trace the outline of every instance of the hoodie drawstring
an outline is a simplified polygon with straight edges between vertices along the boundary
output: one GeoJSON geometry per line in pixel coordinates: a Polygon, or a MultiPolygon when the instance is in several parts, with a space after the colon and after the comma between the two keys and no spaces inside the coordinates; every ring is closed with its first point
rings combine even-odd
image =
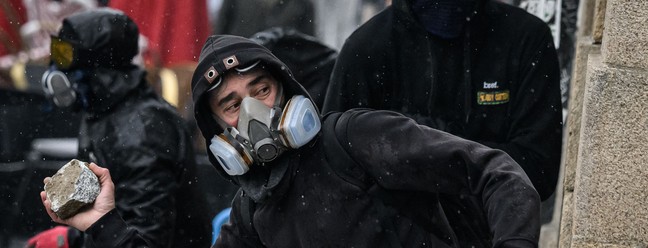
{"type": "Polygon", "coordinates": [[[470,49],[471,51],[470,34],[470,27],[468,24],[465,29],[464,44],[464,57],[463,61],[464,77],[463,76],[464,82],[465,94],[464,98],[465,102],[464,101],[465,125],[469,122],[472,110],[471,101],[472,92],[471,73],[471,56],[470,49]]]}

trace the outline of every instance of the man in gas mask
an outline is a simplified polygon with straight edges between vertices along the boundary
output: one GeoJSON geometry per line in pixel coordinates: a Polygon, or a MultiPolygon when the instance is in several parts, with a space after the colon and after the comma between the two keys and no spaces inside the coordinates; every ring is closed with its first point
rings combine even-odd
{"type": "MultiPolygon", "coordinates": [[[[206,42],[192,80],[192,90],[196,120],[207,143],[210,161],[225,178],[241,187],[233,202],[230,222],[222,227],[215,247],[456,247],[468,244],[478,247],[537,247],[539,232],[539,196],[522,170],[506,153],[417,124],[410,119],[394,112],[357,109],[341,113],[332,113],[321,118],[305,90],[296,82],[289,69],[265,48],[245,38],[233,36],[212,36],[206,42]],[[481,200],[482,206],[471,211],[482,213],[479,217],[487,221],[486,231],[465,222],[464,230],[453,230],[448,224],[446,216],[439,204],[440,195],[458,197],[463,194],[475,196],[481,200]]],[[[108,171],[94,164],[90,168],[100,177],[102,190],[92,208],[65,220],[58,219],[51,211],[44,192],[40,194],[46,209],[54,221],[74,226],[87,233],[106,247],[145,247],[150,241],[125,225],[112,203],[112,183],[108,171]]]]}
{"type": "MultiPolygon", "coordinates": [[[[392,5],[360,27],[348,38],[339,55],[334,68],[323,106],[323,113],[361,107],[398,111],[420,123],[506,152],[521,165],[533,183],[543,200],[549,198],[555,190],[559,169],[561,149],[562,123],[558,59],[549,27],[541,20],[521,9],[491,0],[394,0],[392,5]]],[[[472,219],[469,212],[462,211],[455,220],[472,219]]],[[[458,204],[472,204],[466,201],[458,204]]]]}
{"type": "MultiPolygon", "coordinates": [[[[57,106],[83,111],[84,116],[79,137],[79,159],[106,165],[111,171],[116,184],[116,209],[130,226],[138,231],[156,247],[174,247],[207,246],[211,239],[210,222],[214,212],[205,202],[205,190],[200,188],[198,183],[204,175],[198,175],[190,136],[184,120],[176,113],[175,109],[160,98],[145,80],[145,71],[130,62],[138,51],[138,28],[132,20],[118,10],[101,9],[71,15],[65,19],[58,35],[51,40],[51,68],[43,77],[43,88],[57,106]]],[[[67,231],[58,228],[42,233],[29,241],[30,245],[39,247],[39,242],[58,234],[64,237],[72,244],[79,239],[73,229],[67,231]]],[[[90,247],[100,245],[96,240],[86,239],[85,244],[90,247]]]]}

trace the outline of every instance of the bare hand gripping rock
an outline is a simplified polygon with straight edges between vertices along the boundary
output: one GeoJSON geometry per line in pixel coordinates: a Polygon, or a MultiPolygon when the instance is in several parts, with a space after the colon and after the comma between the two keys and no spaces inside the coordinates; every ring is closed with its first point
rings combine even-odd
{"type": "Polygon", "coordinates": [[[73,159],[56,172],[56,174],[52,176],[50,181],[46,183],[44,189],[47,196],[51,203],[51,208],[54,213],[62,219],[66,219],[74,215],[83,207],[94,202],[100,191],[100,185],[97,177],[88,167],[88,163],[73,159]]]}

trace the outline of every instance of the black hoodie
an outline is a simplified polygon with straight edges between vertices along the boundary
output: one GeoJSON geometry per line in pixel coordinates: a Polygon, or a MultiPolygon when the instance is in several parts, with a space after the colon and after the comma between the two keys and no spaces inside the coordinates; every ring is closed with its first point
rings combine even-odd
{"type": "MultiPolygon", "coordinates": [[[[539,231],[539,198],[531,183],[519,166],[503,152],[420,125],[395,112],[358,109],[324,117],[321,133],[303,147],[285,153],[277,159],[263,165],[253,164],[246,174],[239,176],[228,176],[213,156],[209,155],[212,163],[224,177],[241,186],[241,190],[233,201],[230,222],[223,226],[215,247],[431,247],[465,246],[486,247],[537,247],[539,231]],[[447,224],[443,208],[439,204],[441,197],[457,198],[468,196],[478,199],[477,217],[485,221],[486,226],[474,226],[468,221],[457,233],[447,224]],[[381,191],[387,195],[407,202],[389,201],[370,192],[381,191]],[[424,210],[414,215],[414,209],[424,210]],[[420,222],[417,217],[426,219],[420,222]]],[[[264,62],[282,85],[288,96],[299,94],[309,97],[305,90],[293,79],[289,70],[266,49],[247,39],[231,36],[212,36],[206,43],[192,81],[192,86],[197,120],[208,146],[212,137],[224,130],[213,119],[205,100],[210,84],[204,74],[213,66],[221,75],[225,70],[223,59],[235,55],[242,66],[260,60],[264,62]]],[[[113,211],[103,217],[87,230],[94,238],[107,242],[106,247],[130,247],[145,246],[147,241],[126,226],[113,211]]],[[[448,209],[444,211],[461,211],[457,209],[448,209]]]]}
{"type": "MultiPolygon", "coordinates": [[[[99,9],[67,17],[59,37],[77,42],[78,62],[72,69],[82,69],[87,76],[84,83],[89,86],[89,108],[85,109],[79,140],[79,159],[108,168],[115,183],[116,209],[130,227],[135,228],[156,247],[184,247],[192,245],[208,245],[211,238],[211,219],[217,210],[212,210],[205,200],[205,192],[197,186],[203,175],[198,174],[190,135],[184,120],[180,117],[174,108],[159,97],[145,80],[145,71],[131,64],[130,60],[137,50],[137,28],[133,22],[120,12],[107,9],[99,9]]],[[[86,247],[102,246],[102,240],[85,239],[86,247]]]]}
{"type": "Polygon", "coordinates": [[[462,36],[455,39],[441,39],[427,32],[417,19],[410,6],[411,0],[394,0],[392,5],[361,26],[348,38],[339,55],[333,71],[323,106],[323,113],[361,107],[396,111],[413,118],[419,123],[463,137],[506,152],[521,165],[544,200],[554,192],[558,177],[561,149],[562,123],[558,60],[549,28],[544,22],[521,9],[495,1],[483,0],[477,1],[480,7],[469,20],[462,36]]]}

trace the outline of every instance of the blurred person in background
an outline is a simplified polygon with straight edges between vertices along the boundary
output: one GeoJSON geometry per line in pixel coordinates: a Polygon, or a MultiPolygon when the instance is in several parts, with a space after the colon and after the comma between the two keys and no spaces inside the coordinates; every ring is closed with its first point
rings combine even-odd
{"type": "Polygon", "coordinates": [[[315,35],[314,10],[313,3],[309,0],[223,0],[219,11],[216,15],[213,31],[214,34],[228,34],[249,37],[256,33],[271,27],[278,27],[293,28],[302,33],[309,35],[315,35]]]}
{"type": "MultiPolygon", "coordinates": [[[[141,52],[144,66],[147,71],[147,80],[163,98],[176,108],[178,112],[188,124],[194,137],[200,136],[194,122],[190,93],[190,85],[191,77],[196,64],[202,43],[211,33],[208,16],[207,2],[202,0],[181,1],[173,0],[139,1],[125,0],[108,0],[107,5],[112,8],[118,9],[125,13],[137,24],[141,34],[146,37],[146,50],[141,52]]],[[[199,153],[205,150],[201,141],[195,140],[194,146],[199,153]]]]}
{"type": "Polygon", "coordinates": [[[50,36],[55,35],[60,28],[63,18],[75,13],[96,8],[97,4],[97,0],[24,0],[25,5],[27,12],[28,20],[21,28],[21,34],[25,43],[26,49],[33,60],[46,61],[49,55],[50,41],[50,36]]]}
{"type": "Polygon", "coordinates": [[[316,36],[320,39],[327,45],[338,50],[341,48],[344,42],[358,26],[365,22],[372,17],[378,12],[382,11],[389,2],[384,0],[312,0],[315,7],[315,19],[314,17],[316,36]]]}
{"type": "Polygon", "coordinates": [[[11,71],[18,59],[18,53],[24,48],[20,36],[20,27],[27,19],[24,5],[22,0],[8,0],[0,2],[0,90],[7,89],[12,89],[16,88],[14,80],[11,75],[11,71]]]}
{"type": "MultiPolygon", "coordinates": [[[[84,114],[79,135],[79,160],[109,165],[116,185],[116,209],[131,227],[152,240],[155,247],[207,247],[211,239],[210,222],[216,211],[207,205],[204,191],[198,182],[203,179],[197,172],[191,138],[185,123],[173,107],[156,95],[145,79],[145,71],[131,63],[138,50],[138,28],[132,20],[121,12],[113,9],[102,8],[72,15],[64,19],[62,27],[57,36],[51,38],[51,54],[52,66],[43,77],[43,88],[57,107],[76,109],[84,114]]],[[[28,241],[31,247],[44,247],[49,241],[61,239],[72,247],[94,247],[99,244],[72,228],[56,228],[42,232],[28,241]]]]}
{"type": "Polygon", "coordinates": [[[262,45],[272,52],[278,58],[287,65],[290,70],[293,71],[295,79],[307,90],[317,108],[320,109],[324,101],[325,93],[334,64],[337,57],[337,50],[328,46],[321,40],[311,35],[300,32],[293,28],[277,27],[273,27],[254,34],[250,39],[262,45]]]}

